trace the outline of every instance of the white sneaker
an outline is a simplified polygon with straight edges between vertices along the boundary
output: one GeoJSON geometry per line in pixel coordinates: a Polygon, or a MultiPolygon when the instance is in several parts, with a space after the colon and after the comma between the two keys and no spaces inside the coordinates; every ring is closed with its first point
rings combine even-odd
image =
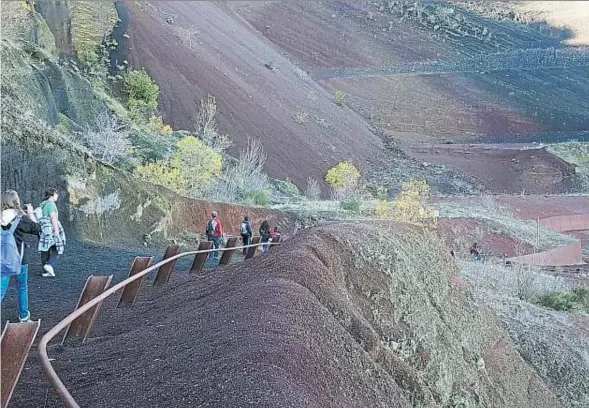
{"type": "Polygon", "coordinates": [[[55,277],[55,273],[53,268],[52,265],[48,264],[46,264],[43,266],[43,270],[44,270],[47,272],[42,274],[43,277],[55,277]]]}
{"type": "Polygon", "coordinates": [[[22,323],[29,322],[30,320],[30,310],[29,312],[28,310],[27,315],[25,318],[20,318],[19,316],[19,321],[22,323]]]}

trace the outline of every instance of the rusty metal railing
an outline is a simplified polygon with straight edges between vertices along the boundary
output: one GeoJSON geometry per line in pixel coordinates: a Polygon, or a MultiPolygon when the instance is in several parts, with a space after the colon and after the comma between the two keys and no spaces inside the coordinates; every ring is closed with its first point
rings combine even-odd
{"type": "Polygon", "coordinates": [[[47,344],[54,338],[73,321],[90,309],[129,284],[145,276],[151,272],[168,263],[173,262],[180,258],[188,256],[206,253],[232,251],[248,248],[252,248],[267,245],[273,246],[280,245],[280,242],[272,242],[268,242],[236,247],[184,252],[164,260],[118,283],[83,305],[62,320],[45,334],[41,339],[38,347],[38,351],[42,366],[52,385],[64,404],[68,408],[81,408],[78,404],[59,377],[53,367],[47,351],[47,344]]]}

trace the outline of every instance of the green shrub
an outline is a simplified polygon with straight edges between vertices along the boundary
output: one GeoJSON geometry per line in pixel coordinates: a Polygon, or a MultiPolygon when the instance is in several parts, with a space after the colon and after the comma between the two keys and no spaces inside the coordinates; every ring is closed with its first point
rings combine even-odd
{"type": "Polygon", "coordinates": [[[334,97],[334,101],[337,106],[344,106],[346,102],[347,94],[341,91],[336,91],[334,97]]]}
{"type": "Polygon", "coordinates": [[[539,300],[539,304],[545,307],[553,309],[559,311],[568,311],[574,308],[579,300],[579,297],[575,293],[557,292],[551,292],[544,295],[540,296],[539,300]]]}
{"type": "Polygon", "coordinates": [[[154,111],[157,107],[159,95],[159,87],[149,76],[146,72],[134,70],[127,73],[125,77],[125,82],[124,91],[128,94],[129,100],[129,108],[132,109],[132,104],[134,104],[136,109],[143,106],[154,111]]]}
{"type": "Polygon", "coordinates": [[[352,198],[344,200],[340,203],[341,208],[347,211],[350,211],[356,213],[360,213],[361,211],[362,204],[360,200],[355,198],[352,198]]]}
{"type": "Polygon", "coordinates": [[[247,203],[257,205],[268,205],[269,201],[269,195],[266,191],[260,190],[255,190],[253,191],[249,191],[244,194],[244,201],[247,203]]]}

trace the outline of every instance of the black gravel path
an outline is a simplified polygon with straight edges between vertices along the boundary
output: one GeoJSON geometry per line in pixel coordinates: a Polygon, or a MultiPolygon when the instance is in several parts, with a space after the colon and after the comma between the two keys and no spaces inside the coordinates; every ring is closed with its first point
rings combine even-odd
{"type": "MultiPolygon", "coordinates": [[[[54,394],[50,384],[42,372],[37,356],[37,345],[41,337],[52,327],[74,310],[88,275],[113,275],[111,286],[127,278],[133,259],[137,256],[153,256],[155,264],[162,259],[166,247],[113,248],[75,241],[69,241],[57,269],[55,278],[45,278],[41,276],[42,270],[39,256],[33,252],[30,258],[29,277],[29,307],[33,321],[41,319],[40,329],[10,403],[10,408],[27,407],[45,407],[54,394]]],[[[125,309],[115,310],[120,294],[116,293],[104,302],[95,324],[88,343],[97,336],[104,335],[110,336],[128,328],[117,326],[117,315],[131,312],[125,309]]],[[[2,303],[1,321],[3,328],[7,321],[14,322],[18,321],[18,307],[16,285],[12,282],[5,299],[2,303]]],[[[178,260],[169,285],[180,285],[188,279],[188,271],[193,260],[192,255],[178,260]]],[[[152,286],[155,271],[148,278],[142,290],[139,301],[149,301],[158,298],[162,288],[152,286]]],[[[49,346],[50,357],[53,349],[60,349],[59,344],[63,335],[63,331],[49,346]]],[[[210,269],[217,267],[217,262],[207,261],[205,268],[210,269]]],[[[233,258],[234,263],[242,261],[243,257],[236,252],[233,258]]]]}

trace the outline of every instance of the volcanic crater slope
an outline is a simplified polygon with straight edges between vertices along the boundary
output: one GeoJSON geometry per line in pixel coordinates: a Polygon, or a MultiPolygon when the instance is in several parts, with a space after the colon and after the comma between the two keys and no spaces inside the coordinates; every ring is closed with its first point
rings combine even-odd
{"type": "Polygon", "coordinates": [[[238,265],[210,271],[190,280],[164,288],[158,295],[137,304],[132,311],[121,311],[114,330],[97,324],[93,340],[82,347],[52,348],[55,368],[80,404],[89,407],[124,406],[291,407],[377,407],[454,406],[461,403],[481,407],[561,407],[553,394],[516,351],[510,339],[489,313],[477,307],[464,285],[459,285],[456,268],[437,239],[400,225],[368,225],[332,224],[301,232],[267,254],[238,265]]]}

